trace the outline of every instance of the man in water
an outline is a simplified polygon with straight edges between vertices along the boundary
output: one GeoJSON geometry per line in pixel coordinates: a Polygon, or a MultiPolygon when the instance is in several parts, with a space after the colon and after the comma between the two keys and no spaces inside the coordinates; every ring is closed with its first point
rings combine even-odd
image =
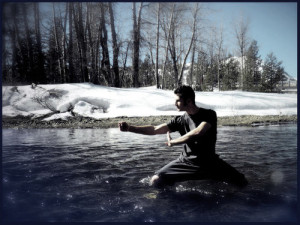
{"type": "Polygon", "coordinates": [[[180,86],[174,91],[175,97],[175,104],[179,111],[186,111],[182,116],[177,116],[167,123],[156,126],[149,125],[147,126],[134,126],[130,125],[125,122],[119,122],[120,131],[127,131],[146,135],[167,134],[167,144],[170,148],[175,145],[183,145],[183,149],[178,159],[171,162],[156,172],[151,179],[150,184],[158,186],[167,185],[171,185],[176,182],[189,180],[206,179],[212,179],[230,182],[239,186],[244,186],[248,183],[243,174],[240,173],[234,168],[221,159],[215,152],[215,147],[217,136],[217,117],[215,111],[208,109],[197,107],[195,103],[195,93],[191,87],[187,86],[180,86]],[[181,137],[175,139],[171,139],[170,132],[180,132],[181,137]]]}

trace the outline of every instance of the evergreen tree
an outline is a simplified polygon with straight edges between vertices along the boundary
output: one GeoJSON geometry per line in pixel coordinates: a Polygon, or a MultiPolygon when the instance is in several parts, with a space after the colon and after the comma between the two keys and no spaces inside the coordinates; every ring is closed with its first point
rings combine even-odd
{"type": "Polygon", "coordinates": [[[151,86],[155,84],[155,75],[152,63],[151,64],[151,59],[149,54],[147,54],[143,62],[140,63],[140,79],[142,79],[142,80],[138,82],[144,85],[142,86],[151,86]]]}
{"type": "Polygon", "coordinates": [[[204,89],[204,74],[206,73],[208,65],[207,60],[207,55],[203,50],[201,47],[200,50],[198,52],[198,56],[196,66],[196,83],[195,90],[199,91],[203,91],[204,89]]]}
{"type": "Polygon", "coordinates": [[[255,41],[254,39],[250,45],[246,53],[245,65],[244,82],[243,84],[244,90],[249,91],[258,91],[261,77],[261,71],[260,73],[261,64],[261,60],[259,54],[259,50],[256,39],[255,41]]]}
{"type": "Polygon", "coordinates": [[[217,76],[217,71],[218,67],[216,63],[214,63],[209,65],[204,78],[204,90],[207,91],[213,91],[213,89],[217,83],[217,79],[216,74],[217,76]]]}
{"type": "Polygon", "coordinates": [[[272,53],[271,53],[269,54],[268,54],[265,60],[263,67],[262,79],[261,84],[261,91],[268,92],[272,92],[276,91],[276,87],[278,83],[284,79],[284,68],[281,66],[282,62],[277,60],[276,56],[272,53]]]}
{"type": "Polygon", "coordinates": [[[224,75],[222,81],[222,86],[223,90],[235,90],[238,81],[239,75],[239,62],[234,59],[235,58],[229,57],[227,61],[224,66],[224,75]]]}

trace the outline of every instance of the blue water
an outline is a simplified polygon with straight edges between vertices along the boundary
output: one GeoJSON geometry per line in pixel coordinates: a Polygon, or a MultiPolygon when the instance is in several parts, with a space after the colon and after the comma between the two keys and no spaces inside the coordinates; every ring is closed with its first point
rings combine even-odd
{"type": "Polygon", "coordinates": [[[115,129],[4,129],[2,157],[3,212],[2,221],[77,222],[81,221],[90,222],[276,222],[295,222],[297,218],[297,125],[285,125],[284,126],[246,127],[222,127],[218,129],[217,153],[226,161],[245,174],[250,183],[246,188],[240,189],[222,182],[212,181],[189,181],[175,184],[173,187],[161,190],[148,186],[149,177],[158,169],[179,155],[182,146],[169,148],[164,145],[166,136],[145,136],[129,133],[122,133],[115,129]]]}

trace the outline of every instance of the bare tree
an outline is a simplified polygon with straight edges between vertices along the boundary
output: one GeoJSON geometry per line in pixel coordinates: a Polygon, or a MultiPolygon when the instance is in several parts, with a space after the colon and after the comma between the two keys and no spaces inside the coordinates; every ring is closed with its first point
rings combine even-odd
{"type": "Polygon", "coordinates": [[[68,5],[69,21],[69,36],[68,53],[67,51],[68,55],[69,73],[68,80],[73,83],[74,82],[76,82],[75,71],[74,67],[73,52],[73,3],[69,2],[66,4],[68,5]]]}
{"type": "MultiPolygon", "coordinates": [[[[151,72],[151,74],[153,74],[156,81],[157,81],[155,74],[156,66],[155,68],[156,64],[155,62],[154,64],[154,55],[153,51],[154,47],[154,43],[155,41],[153,39],[152,31],[150,30],[147,31],[147,36],[143,38],[146,38],[147,46],[148,47],[151,64],[150,63],[151,67],[152,68],[149,68],[150,71],[154,71],[154,73],[151,72]]],[[[156,59],[156,56],[155,57],[156,59]]],[[[157,61],[158,63],[158,60],[157,61]]],[[[144,77],[143,78],[144,80],[144,77]]]]}
{"type": "Polygon", "coordinates": [[[68,15],[67,10],[67,6],[66,4],[64,19],[62,13],[60,8],[59,7],[60,17],[60,24],[62,31],[62,36],[60,42],[61,40],[60,46],[61,44],[61,51],[62,57],[61,55],[62,69],[62,80],[65,84],[67,82],[66,71],[66,64],[67,56],[66,52],[67,52],[66,48],[67,31],[66,32],[67,27],[67,23],[68,15]]]}
{"type": "Polygon", "coordinates": [[[209,91],[213,91],[214,86],[215,82],[216,66],[216,56],[215,49],[216,51],[214,37],[215,34],[212,32],[210,33],[209,42],[207,43],[208,51],[208,58],[209,56],[208,62],[209,66],[208,64],[207,73],[205,79],[206,83],[209,87],[209,91]]]}
{"type": "MultiPolygon", "coordinates": [[[[198,24],[199,12],[200,8],[198,3],[192,4],[172,3],[171,14],[167,14],[167,17],[162,25],[165,35],[166,44],[166,48],[169,52],[173,70],[173,82],[172,86],[176,86],[181,85],[186,63],[196,38],[195,39],[198,24]],[[192,11],[192,17],[188,16],[190,15],[189,11],[192,11]],[[170,25],[165,25],[168,23],[170,25]],[[187,46],[187,49],[184,47],[187,46]]],[[[163,79],[165,74],[166,63],[168,59],[168,54],[166,54],[165,63],[163,69],[163,79]]],[[[163,83],[163,87],[165,86],[163,83]]]]}
{"type": "MultiPolygon", "coordinates": [[[[28,22],[28,5],[26,4],[22,7],[23,19],[24,25],[26,37],[27,53],[28,51],[29,61],[29,71],[33,72],[34,59],[33,58],[33,45],[32,40],[30,34],[30,30],[28,22]]],[[[36,81],[36,74],[28,74],[28,78],[29,82],[33,82],[36,81]]]]}
{"type": "Polygon", "coordinates": [[[199,3],[195,3],[195,6],[193,14],[193,19],[192,32],[192,36],[190,42],[189,47],[185,55],[183,63],[181,68],[180,75],[179,79],[177,84],[178,86],[182,84],[182,79],[183,73],[185,66],[187,58],[188,57],[192,46],[195,41],[194,39],[195,39],[196,28],[198,12],[199,12],[199,3]]]}
{"type": "Polygon", "coordinates": [[[133,57],[132,61],[133,65],[133,86],[135,87],[139,87],[139,79],[138,81],[139,73],[139,57],[141,35],[140,33],[141,27],[141,19],[143,4],[143,2],[140,3],[140,6],[138,12],[138,17],[136,14],[136,4],[137,3],[133,2],[133,8],[132,6],[133,14],[133,57]]]}
{"type": "MultiPolygon", "coordinates": [[[[58,35],[57,20],[56,16],[55,3],[52,4],[53,20],[53,31],[54,35],[55,47],[56,52],[61,52],[61,50],[58,38],[59,38],[58,35]]],[[[58,67],[58,71],[60,79],[61,79],[62,75],[62,69],[61,60],[59,56],[57,60],[58,67]]]]}
{"type": "Polygon", "coordinates": [[[76,2],[75,5],[73,13],[74,13],[74,22],[78,45],[80,60],[80,67],[81,75],[83,82],[89,82],[88,70],[87,63],[87,46],[83,17],[83,6],[81,2],[76,2]]]}
{"type": "Polygon", "coordinates": [[[37,77],[37,81],[42,83],[46,83],[46,77],[44,67],[44,55],[42,49],[41,33],[40,28],[40,20],[39,3],[34,2],[34,10],[35,26],[36,42],[38,59],[37,60],[37,69],[39,72],[39,77],[37,77]]]}
{"type": "Polygon", "coordinates": [[[217,66],[217,73],[218,89],[221,90],[220,72],[221,68],[221,61],[223,57],[222,54],[224,50],[224,45],[223,47],[224,41],[223,27],[222,27],[217,29],[216,27],[214,30],[214,39],[216,48],[217,66]]]}
{"type": "Polygon", "coordinates": [[[114,81],[114,86],[116,87],[120,87],[119,70],[118,60],[119,54],[119,47],[117,41],[117,37],[115,29],[114,14],[112,4],[111,2],[108,3],[109,9],[110,18],[111,30],[112,39],[113,49],[113,63],[114,81]]]}
{"type": "Polygon", "coordinates": [[[159,62],[158,64],[159,54],[159,35],[160,19],[160,11],[161,5],[158,1],[157,6],[157,22],[156,39],[156,54],[155,71],[156,83],[156,87],[159,88],[159,77],[158,70],[159,62]]]}
{"type": "Polygon", "coordinates": [[[238,46],[240,55],[241,57],[241,87],[243,90],[244,76],[244,59],[246,52],[248,48],[248,44],[249,40],[248,38],[249,24],[249,19],[244,19],[244,17],[242,15],[240,19],[237,24],[236,22],[234,29],[235,29],[235,34],[237,41],[238,46]]]}
{"type": "Polygon", "coordinates": [[[100,5],[100,13],[101,11],[100,18],[100,34],[101,32],[100,39],[100,44],[102,48],[102,56],[101,67],[102,73],[103,73],[105,78],[108,83],[109,86],[113,86],[113,79],[111,75],[110,64],[109,52],[108,47],[108,33],[106,27],[106,22],[105,15],[106,9],[107,9],[105,4],[103,3],[99,3],[100,5]]]}
{"type": "Polygon", "coordinates": [[[197,51],[198,51],[197,61],[196,86],[196,90],[200,91],[204,90],[204,74],[205,72],[206,74],[208,65],[207,60],[207,54],[204,50],[202,45],[198,46],[196,47],[198,47],[197,51]]]}
{"type": "Polygon", "coordinates": [[[195,59],[196,45],[196,41],[194,41],[193,44],[192,52],[191,63],[190,74],[189,72],[190,78],[189,76],[190,84],[188,85],[193,86],[193,79],[194,63],[195,59]]]}
{"type": "Polygon", "coordinates": [[[184,12],[186,9],[185,5],[178,3],[173,3],[172,8],[172,14],[169,27],[168,35],[167,40],[168,38],[168,49],[170,53],[172,64],[174,76],[174,86],[177,86],[179,82],[178,78],[179,76],[178,64],[178,60],[180,57],[181,52],[180,51],[180,45],[178,48],[178,36],[179,38],[181,32],[179,30],[180,24],[182,21],[183,16],[184,12]]]}
{"type": "Polygon", "coordinates": [[[99,84],[98,76],[97,65],[98,51],[96,47],[96,45],[97,41],[94,33],[95,33],[95,20],[94,12],[95,4],[87,1],[86,6],[86,33],[88,45],[88,60],[90,63],[90,81],[95,84],[99,84]]]}
{"type": "Polygon", "coordinates": [[[169,48],[169,42],[171,30],[171,28],[173,21],[175,7],[175,3],[173,3],[172,6],[171,14],[170,16],[170,20],[168,28],[166,24],[162,24],[162,26],[164,26],[165,35],[166,40],[165,55],[165,59],[163,64],[162,81],[162,89],[166,88],[165,87],[165,77],[167,64],[169,48]]]}
{"type": "Polygon", "coordinates": [[[121,86],[127,86],[127,83],[125,79],[126,70],[126,66],[128,57],[129,51],[131,44],[132,44],[130,40],[128,42],[127,40],[126,50],[121,53],[122,59],[122,63],[123,61],[122,65],[123,65],[122,70],[121,77],[120,75],[121,86]]]}
{"type": "MultiPolygon", "coordinates": [[[[17,65],[18,52],[20,51],[20,47],[21,43],[19,23],[18,22],[17,15],[19,15],[19,7],[15,4],[5,3],[3,6],[3,19],[7,21],[13,21],[10,23],[8,22],[4,23],[3,30],[8,33],[8,38],[10,39],[12,44],[11,47],[12,48],[11,53],[11,67],[8,77],[5,76],[7,81],[12,82],[16,79],[18,79],[20,75],[18,72],[17,65]]],[[[2,41],[6,43],[6,39],[4,35],[2,41]]],[[[9,55],[7,54],[3,55],[2,56],[2,57],[7,56],[9,55]]],[[[4,65],[8,68],[9,66],[5,63],[4,65]]],[[[7,45],[3,45],[4,48],[7,45]]],[[[5,62],[9,61],[5,60],[5,62]]],[[[4,58],[1,59],[4,60],[4,58]]]]}

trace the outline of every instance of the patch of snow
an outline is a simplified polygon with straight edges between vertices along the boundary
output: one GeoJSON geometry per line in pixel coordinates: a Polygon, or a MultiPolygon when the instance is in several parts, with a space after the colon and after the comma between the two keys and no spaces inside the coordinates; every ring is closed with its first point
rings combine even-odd
{"type": "MultiPolygon", "coordinates": [[[[31,85],[14,87],[10,86],[3,87],[2,92],[3,99],[2,114],[6,116],[15,116],[19,115],[37,117],[44,115],[53,111],[57,111],[58,113],[44,120],[61,119],[66,119],[72,116],[71,111],[82,116],[96,119],[125,116],[129,117],[142,116],[179,115],[184,112],[178,112],[175,106],[175,98],[173,91],[157,89],[155,86],[139,88],[117,88],[94,85],[89,83],[83,83],[79,84],[38,85],[34,90],[31,85]],[[43,105],[36,100],[42,100],[43,105]]],[[[297,115],[297,94],[293,93],[286,94],[268,93],[260,93],[236,91],[217,91],[213,92],[196,92],[196,104],[200,107],[214,109],[218,116],[259,115],[297,115]]]]}
{"type": "Polygon", "coordinates": [[[49,121],[58,119],[65,120],[67,121],[69,117],[73,117],[71,113],[72,112],[64,112],[66,113],[55,114],[47,118],[43,119],[43,121],[49,121]]]}

